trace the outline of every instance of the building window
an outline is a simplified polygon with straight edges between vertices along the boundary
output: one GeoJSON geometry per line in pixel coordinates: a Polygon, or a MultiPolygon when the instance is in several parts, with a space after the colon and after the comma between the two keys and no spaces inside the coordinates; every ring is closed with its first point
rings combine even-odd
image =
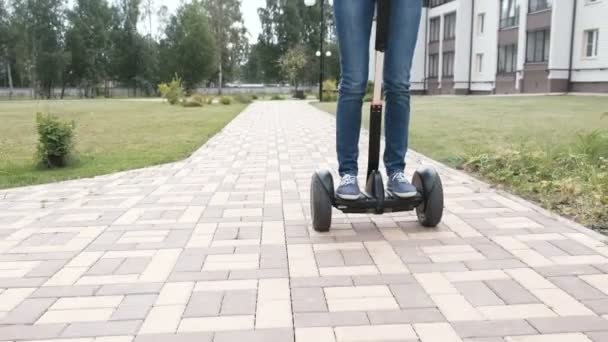
{"type": "Polygon", "coordinates": [[[507,28],[517,26],[519,23],[519,15],[520,9],[518,0],[501,0],[500,7],[500,29],[507,28]]]}
{"type": "Polygon", "coordinates": [[[552,8],[552,0],[530,0],[529,5],[529,12],[534,12],[552,8]]]}
{"type": "Polygon", "coordinates": [[[498,73],[512,73],[516,72],[517,68],[517,52],[518,48],[517,44],[510,44],[508,45],[503,45],[499,46],[498,51],[498,73]]]}
{"type": "Polygon", "coordinates": [[[442,76],[445,77],[453,77],[454,73],[454,52],[445,52],[444,54],[443,52],[442,72],[442,76]]]}
{"type": "Polygon", "coordinates": [[[429,78],[436,78],[438,77],[439,65],[439,54],[430,54],[429,57],[429,78]]]}
{"type": "Polygon", "coordinates": [[[483,53],[479,53],[477,54],[476,54],[477,72],[480,73],[484,72],[483,71],[483,57],[484,57],[483,53]]]}
{"type": "Polygon", "coordinates": [[[484,33],[485,27],[485,13],[480,13],[479,15],[478,13],[477,29],[478,35],[482,35],[484,33]]]}
{"type": "Polygon", "coordinates": [[[455,39],[456,31],[456,13],[452,13],[444,16],[444,40],[450,40],[455,39]]]}
{"type": "Polygon", "coordinates": [[[593,57],[597,57],[598,53],[599,29],[594,29],[592,30],[586,30],[584,33],[584,41],[585,43],[584,56],[589,58],[593,57]]]}
{"type": "Polygon", "coordinates": [[[549,58],[550,38],[550,33],[549,29],[528,32],[527,37],[527,44],[526,63],[534,63],[547,62],[549,58]]]}
{"type": "Polygon", "coordinates": [[[436,42],[440,40],[440,17],[435,17],[430,19],[429,38],[429,42],[436,42]]]}
{"type": "Polygon", "coordinates": [[[431,8],[440,6],[446,3],[448,3],[453,1],[455,0],[430,0],[429,3],[431,8]]]}

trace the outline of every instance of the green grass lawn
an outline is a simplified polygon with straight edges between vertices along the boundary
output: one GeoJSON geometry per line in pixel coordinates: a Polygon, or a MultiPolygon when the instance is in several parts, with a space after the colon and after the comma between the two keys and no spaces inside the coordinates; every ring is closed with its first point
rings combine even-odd
{"type": "MultiPolygon", "coordinates": [[[[589,132],[599,129],[608,130],[608,117],[601,118],[608,110],[608,97],[550,96],[534,97],[414,97],[412,103],[410,144],[412,149],[453,166],[457,166],[464,157],[482,150],[503,148],[510,145],[522,143],[533,144],[549,148],[566,145],[573,142],[577,133],[589,132]]],[[[319,107],[331,113],[335,113],[336,103],[321,103],[319,107]]],[[[364,104],[364,125],[369,124],[369,104],[364,104]]]]}
{"type": "MultiPolygon", "coordinates": [[[[412,104],[410,147],[415,150],[451,166],[464,169],[527,198],[538,202],[543,206],[601,231],[608,232],[608,97],[596,96],[545,96],[493,97],[413,97],[412,104]]],[[[322,103],[318,107],[332,113],[336,111],[336,103],[322,103]]],[[[369,104],[364,105],[364,125],[368,126],[369,104]]]]}
{"type": "Polygon", "coordinates": [[[151,100],[68,100],[64,101],[28,101],[0,102],[0,188],[6,188],[93,176],[180,160],[188,156],[221,129],[244,109],[245,105],[239,104],[225,106],[221,105],[212,105],[199,108],[185,108],[151,100]],[[63,169],[51,170],[44,170],[37,167],[34,160],[37,142],[35,116],[37,112],[52,113],[63,119],[76,121],[76,158],[72,165],[63,169]]]}

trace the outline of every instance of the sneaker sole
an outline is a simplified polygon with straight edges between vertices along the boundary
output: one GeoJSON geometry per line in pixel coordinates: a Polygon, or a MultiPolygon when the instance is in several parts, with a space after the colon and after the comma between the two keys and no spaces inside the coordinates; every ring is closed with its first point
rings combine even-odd
{"type": "Polygon", "coordinates": [[[360,194],[356,195],[349,195],[337,194],[337,197],[341,198],[339,199],[354,201],[354,200],[358,200],[360,198],[360,194]]]}
{"type": "Polygon", "coordinates": [[[397,193],[391,190],[389,190],[392,194],[401,199],[405,199],[414,197],[419,193],[417,192],[399,193],[397,193]]]}

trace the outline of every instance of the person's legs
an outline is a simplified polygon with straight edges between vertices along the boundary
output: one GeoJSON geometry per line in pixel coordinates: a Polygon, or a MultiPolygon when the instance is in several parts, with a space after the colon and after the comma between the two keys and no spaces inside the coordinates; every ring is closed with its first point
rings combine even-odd
{"type": "MultiPolygon", "coordinates": [[[[419,29],[422,5],[422,0],[412,0],[402,1],[391,1],[391,14],[389,32],[389,39],[385,56],[384,81],[384,89],[386,98],[385,145],[384,163],[389,177],[399,173],[403,173],[405,166],[405,161],[408,145],[410,110],[410,71],[419,29]]],[[[391,184],[391,178],[388,183],[391,184]]]]}
{"type": "Polygon", "coordinates": [[[375,7],[375,0],[334,0],[334,12],[341,58],[341,79],[339,89],[339,96],[337,112],[337,124],[336,141],[340,176],[356,176],[358,172],[358,166],[357,162],[359,153],[358,147],[361,124],[362,103],[368,78],[369,58],[369,46],[371,29],[375,7]]]}

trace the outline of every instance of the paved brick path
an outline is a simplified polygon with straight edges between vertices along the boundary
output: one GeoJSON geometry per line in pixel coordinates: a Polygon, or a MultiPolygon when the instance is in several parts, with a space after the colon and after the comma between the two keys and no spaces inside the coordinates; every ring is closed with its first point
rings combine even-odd
{"type": "MultiPolygon", "coordinates": [[[[446,188],[447,216],[438,230],[420,229],[412,215],[372,216],[346,216],[336,213],[332,232],[324,236],[313,232],[309,224],[309,182],[312,170],[319,165],[335,167],[333,118],[301,102],[255,103],[187,161],[99,178],[0,192],[0,341],[34,340],[87,342],[208,341],[302,341],[545,342],[608,341],[608,248],[598,237],[563,220],[557,220],[521,200],[500,194],[453,170],[441,169],[446,188]]],[[[414,154],[409,166],[430,161],[414,154]]]]}

